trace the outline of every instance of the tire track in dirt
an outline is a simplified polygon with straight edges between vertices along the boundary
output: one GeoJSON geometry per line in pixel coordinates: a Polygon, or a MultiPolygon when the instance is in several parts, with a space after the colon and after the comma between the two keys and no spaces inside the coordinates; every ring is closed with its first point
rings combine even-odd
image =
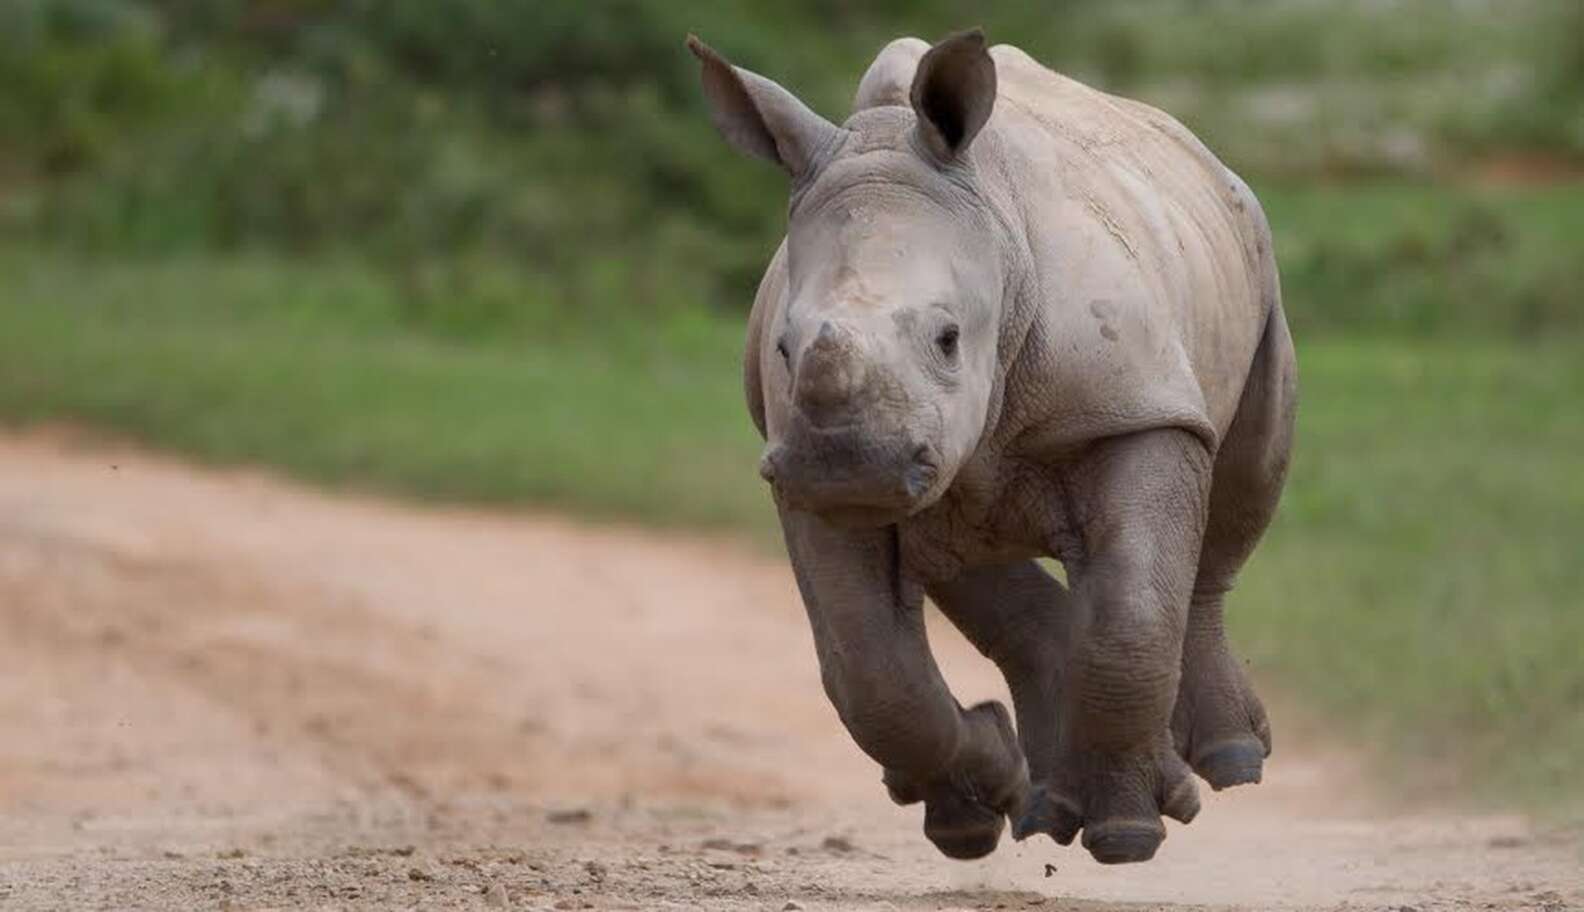
{"type": "MultiPolygon", "coordinates": [[[[1578,837],[1537,831],[1519,817],[1422,812],[1374,815],[1353,755],[1286,729],[1266,785],[1210,797],[1193,827],[1175,827],[1155,863],[1111,870],[1049,843],[1007,844],[988,861],[959,865],[936,857],[917,831],[919,810],[890,807],[871,765],[852,747],[824,702],[801,609],[782,563],[728,543],[541,518],[406,506],[311,492],[258,473],[202,470],[55,430],[0,437],[0,834],[0,908],[113,907],[759,908],[1035,908],[1100,909],[1141,902],[1255,908],[1584,909],[1578,837]]],[[[1001,694],[994,672],[948,630],[931,628],[949,678],[964,701],[1001,694]]]]}

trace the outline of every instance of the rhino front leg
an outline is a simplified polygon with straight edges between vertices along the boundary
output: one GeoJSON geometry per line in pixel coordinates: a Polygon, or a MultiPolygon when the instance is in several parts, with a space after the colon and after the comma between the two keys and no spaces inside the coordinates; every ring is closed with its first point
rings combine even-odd
{"type": "Polygon", "coordinates": [[[1083,845],[1103,864],[1151,859],[1165,835],[1162,813],[1187,823],[1199,810],[1198,796],[1190,771],[1173,748],[1169,725],[1178,687],[1185,626],[1205,520],[1212,460],[1200,440],[1181,430],[1163,429],[1107,440],[1096,445],[1063,479],[1069,515],[1077,531],[1077,551],[1066,556],[1073,590],[1070,646],[1065,660],[1059,744],[1051,778],[1036,783],[1030,803],[1015,832],[1020,837],[1044,831],[1066,845],[1083,829],[1083,845]]]}
{"type": "Polygon", "coordinates": [[[902,573],[896,527],[862,530],[838,529],[807,513],[782,509],[781,518],[789,554],[812,627],[824,687],[839,716],[861,749],[884,768],[883,780],[897,803],[926,802],[925,833],[940,851],[953,858],[979,858],[996,848],[1006,815],[1021,805],[1027,793],[1027,771],[1005,708],[991,701],[964,710],[952,696],[928,648],[922,612],[922,589],[902,573]]]}

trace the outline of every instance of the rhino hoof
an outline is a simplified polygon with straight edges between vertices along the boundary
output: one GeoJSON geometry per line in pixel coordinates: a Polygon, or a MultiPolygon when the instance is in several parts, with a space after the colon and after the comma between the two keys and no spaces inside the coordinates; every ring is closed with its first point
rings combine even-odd
{"type": "Polygon", "coordinates": [[[1197,754],[1193,759],[1192,766],[1216,791],[1239,785],[1260,783],[1262,776],[1263,759],[1267,753],[1262,743],[1251,738],[1220,742],[1197,754]]]}
{"type": "Polygon", "coordinates": [[[924,827],[925,836],[946,856],[954,859],[969,860],[984,857],[996,848],[1005,823],[1003,815],[966,796],[951,790],[941,790],[927,800],[924,827]]]}
{"type": "Polygon", "coordinates": [[[1084,827],[1083,845],[1097,861],[1103,864],[1116,864],[1148,861],[1154,856],[1165,835],[1164,829],[1158,822],[1132,821],[1109,821],[1096,825],[1084,827]]]}

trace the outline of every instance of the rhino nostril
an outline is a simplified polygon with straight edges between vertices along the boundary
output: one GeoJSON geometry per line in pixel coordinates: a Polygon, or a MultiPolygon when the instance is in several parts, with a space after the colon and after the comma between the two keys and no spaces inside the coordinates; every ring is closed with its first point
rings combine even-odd
{"type": "Polygon", "coordinates": [[[938,475],[938,465],[933,448],[926,444],[920,444],[912,450],[910,463],[904,472],[903,482],[909,497],[915,499],[923,497],[934,484],[938,475]]]}

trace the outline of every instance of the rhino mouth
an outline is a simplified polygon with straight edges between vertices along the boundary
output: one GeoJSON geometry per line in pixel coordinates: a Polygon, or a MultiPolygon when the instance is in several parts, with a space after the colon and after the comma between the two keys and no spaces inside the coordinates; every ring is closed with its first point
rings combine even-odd
{"type": "Polygon", "coordinates": [[[904,438],[877,439],[853,427],[834,429],[801,428],[787,439],[769,446],[761,459],[760,474],[773,488],[778,501],[787,508],[813,513],[836,524],[867,527],[890,524],[919,511],[933,501],[942,472],[934,447],[904,438]]]}

